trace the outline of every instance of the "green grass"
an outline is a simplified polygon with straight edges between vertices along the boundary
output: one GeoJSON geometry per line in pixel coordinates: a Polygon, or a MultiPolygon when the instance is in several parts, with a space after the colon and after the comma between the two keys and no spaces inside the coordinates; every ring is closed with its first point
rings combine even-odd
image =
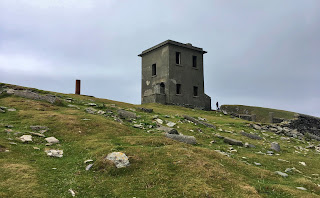
{"type": "Polygon", "coordinates": [[[251,114],[249,115],[255,114],[256,116],[256,121],[265,123],[269,122],[269,112],[273,112],[274,117],[288,119],[293,119],[295,113],[293,112],[275,109],[260,107],[251,106],[239,105],[223,105],[222,104],[221,109],[227,110],[227,112],[233,112],[239,114],[251,114]]]}
{"type": "Polygon", "coordinates": [[[292,139],[288,142],[280,140],[280,136],[267,131],[268,137],[259,132],[247,127],[250,122],[225,116],[221,113],[195,110],[174,106],[168,106],[157,104],[135,105],[109,100],[76,95],[71,95],[55,93],[63,98],[74,97],[72,104],[77,105],[80,109],[71,108],[66,105],[59,106],[40,101],[31,100],[7,95],[0,97],[0,106],[17,108],[16,112],[0,113],[0,145],[10,152],[0,152],[0,197],[72,197],[67,189],[73,189],[78,197],[320,197],[320,191],[320,178],[312,174],[320,174],[318,166],[320,161],[319,154],[312,150],[299,153],[295,152],[294,146],[301,146],[305,147],[308,143],[292,139]],[[154,109],[154,113],[135,112],[140,116],[136,123],[153,124],[151,116],[158,115],[161,119],[175,122],[179,126],[178,131],[186,135],[194,135],[197,139],[198,145],[188,145],[165,138],[162,132],[148,129],[143,130],[134,128],[126,121],[122,124],[115,121],[110,117],[89,114],[84,111],[88,102],[94,102],[100,106],[96,109],[111,110],[115,112],[118,108],[133,109],[141,106],[154,109]],[[44,138],[34,137],[33,143],[22,143],[15,138],[27,133],[32,125],[44,125],[51,129],[45,134],[49,137],[54,136],[60,140],[60,144],[51,146],[45,146],[44,138]],[[214,150],[228,151],[231,146],[226,144],[221,139],[214,137],[216,133],[256,145],[256,148],[232,147],[238,151],[229,157],[220,154],[214,150]],[[120,151],[125,153],[129,158],[131,164],[128,168],[118,169],[112,164],[104,159],[109,152],[120,151]],[[183,118],[185,114],[196,118],[201,117],[206,118],[208,122],[217,126],[216,130],[184,122],[183,118]],[[258,150],[264,152],[269,151],[269,145],[273,140],[280,143],[282,151],[278,155],[270,156],[257,154],[258,150]],[[43,150],[47,148],[63,149],[64,154],[63,158],[48,158],[43,150]],[[293,166],[303,173],[289,173],[289,178],[282,178],[273,173],[278,170],[282,171],[293,166]],[[256,133],[266,140],[253,140],[238,134],[242,130],[256,133]],[[94,159],[94,165],[91,170],[85,171],[86,164],[83,162],[88,159],[94,159]],[[14,125],[12,133],[4,133],[5,125],[14,125]],[[295,188],[301,185],[309,190],[303,191],[295,188]],[[306,167],[299,165],[299,160],[307,163],[306,167]],[[262,166],[254,166],[252,162],[260,162],[262,166]],[[216,140],[215,144],[210,144],[210,140],[216,140]],[[12,145],[8,142],[16,142],[18,145],[12,145]],[[290,162],[285,162],[277,160],[280,158],[290,162]],[[33,149],[38,146],[40,150],[33,149]],[[199,127],[203,132],[198,132],[199,127]],[[247,161],[249,165],[242,161],[247,161]],[[222,132],[218,131],[221,127],[222,132]]]}

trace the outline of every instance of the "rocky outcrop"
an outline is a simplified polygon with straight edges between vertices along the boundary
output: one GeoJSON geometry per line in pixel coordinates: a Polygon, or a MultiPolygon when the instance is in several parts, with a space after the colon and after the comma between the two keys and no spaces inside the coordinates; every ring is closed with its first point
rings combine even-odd
{"type": "Polygon", "coordinates": [[[203,125],[210,128],[216,129],[216,126],[213,125],[209,123],[195,119],[195,118],[185,115],[183,117],[188,120],[194,123],[198,124],[203,125]]]}
{"type": "Polygon", "coordinates": [[[53,104],[54,103],[60,102],[60,98],[59,100],[56,96],[50,94],[44,95],[39,94],[31,91],[29,90],[11,90],[8,92],[7,90],[7,93],[12,93],[13,95],[25,98],[36,100],[40,100],[49,102],[53,104]]]}
{"type": "Polygon", "coordinates": [[[300,133],[304,134],[309,133],[319,136],[320,136],[320,118],[312,116],[301,114],[297,114],[295,117],[295,119],[289,121],[288,126],[289,128],[293,129],[297,129],[300,133]]]}

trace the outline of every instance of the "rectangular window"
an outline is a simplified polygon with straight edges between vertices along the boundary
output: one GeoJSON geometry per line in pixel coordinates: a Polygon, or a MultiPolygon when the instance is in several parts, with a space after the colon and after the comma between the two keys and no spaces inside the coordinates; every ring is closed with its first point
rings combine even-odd
{"type": "Polygon", "coordinates": [[[193,89],[193,96],[198,96],[198,87],[194,86],[193,89]]]}
{"type": "Polygon", "coordinates": [[[153,64],[152,67],[152,76],[155,76],[156,74],[156,64],[153,64]]]}
{"type": "Polygon", "coordinates": [[[181,84],[176,84],[176,94],[181,94],[181,84]]]}
{"type": "Polygon", "coordinates": [[[176,64],[180,65],[181,63],[181,53],[180,52],[176,52],[176,64]]]}
{"type": "Polygon", "coordinates": [[[197,66],[197,56],[193,56],[192,60],[193,62],[193,67],[196,68],[197,66]]]}

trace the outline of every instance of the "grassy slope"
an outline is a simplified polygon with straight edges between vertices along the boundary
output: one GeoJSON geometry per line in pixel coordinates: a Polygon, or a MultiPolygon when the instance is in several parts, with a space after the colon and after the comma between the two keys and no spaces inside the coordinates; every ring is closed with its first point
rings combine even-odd
{"type": "Polygon", "coordinates": [[[0,98],[0,106],[15,107],[17,112],[0,113],[0,145],[5,146],[11,152],[0,152],[0,197],[72,197],[68,190],[73,189],[78,197],[319,197],[320,189],[316,184],[320,183],[320,178],[311,175],[320,173],[318,168],[319,156],[313,151],[297,154],[292,146],[299,145],[307,145],[293,139],[289,142],[280,140],[279,137],[267,132],[272,137],[267,137],[267,141],[249,139],[238,134],[239,130],[254,131],[246,126],[248,122],[228,117],[215,112],[206,112],[179,107],[154,104],[142,105],[154,109],[154,113],[150,114],[137,112],[141,117],[137,122],[152,123],[151,117],[159,114],[161,119],[178,122],[184,113],[196,117],[201,116],[225,131],[234,131],[234,133],[222,132],[189,123],[178,123],[179,131],[186,135],[192,135],[196,137],[199,144],[194,146],[181,143],[165,138],[161,132],[153,132],[149,133],[145,130],[132,128],[128,123],[120,124],[105,116],[85,114],[83,102],[94,102],[98,104],[105,103],[107,109],[114,110],[119,107],[126,108],[134,108],[139,106],[113,101],[82,96],[59,94],[66,97],[72,97],[76,99],[75,104],[79,106],[80,110],[75,109],[64,106],[56,106],[48,103],[10,96],[0,98]],[[47,157],[44,151],[46,146],[43,138],[34,137],[34,142],[27,144],[20,143],[16,138],[28,131],[30,125],[45,125],[51,129],[45,135],[57,137],[62,143],[49,148],[58,148],[64,150],[64,158],[53,158],[47,157]],[[233,147],[239,151],[233,154],[230,158],[217,153],[216,149],[226,151],[231,147],[213,135],[217,133],[257,145],[257,148],[251,149],[239,147],[233,147]],[[131,166],[121,169],[117,169],[102,159],[111,151],[120,151],[125,153],[130,157],[131,166]],[[259,151],[266,152],[269,146],[269,141],[276,141],[280,142],[282,149],[280,156],[271,156],[255,154],[259,151]],[[289,167],[295,167],[304,173],[293,173],[287,178],[282,178],[272,173],[277,170],[283,171],[289,167]],[[95,159],[93,169],[85,171],[84,159],[95,159]],[[13,132],[23,132],[18,135],[2,132],[8,124],[14,125],[13,132]],[[248,165],[242,162],[242,157],[246,157],[249,163],[260,162],[262,166],[248,165]],[[12,138],[18,145],[10,145],[8,138],[12,138]],[[295,188],[301,185],[309,190],[303,191],[295,188]],[[307,167],[299,165],[299,161],[306,161],[307,167]],[[278,161],[278,157],[290,161],[288,162],[278,161]],[[117,104],[115,109],[107,104],[117,104]],[[203,133],[196,132],[198,128],[202,129],[203,133]],[[216,140],[214,144],[208,144],[212,140],[216,140]],[[165,114],[172,117],[165,119],[165,114]],[[81,120],[85,118],[92,119],[87,121],[81,120]],[[40,150],[32,149],[39,146],[40,150]]]}
{"type": "Polygon", "coordinates": [[[248,113],[249,114],[256,114],[256,119],[258,122],[262,122],[266,123],[269,122],[269,112],[273,112],[275,117],[287,119],[293,119],[295,113],[293,112],[275,109],[260,107],[251,106],[239,105],[223,105],[222,104],[221,109],[227,109],[227,111],[236,112],[234,113],[242,114],[246,114],[246,110],[248,113]]]}

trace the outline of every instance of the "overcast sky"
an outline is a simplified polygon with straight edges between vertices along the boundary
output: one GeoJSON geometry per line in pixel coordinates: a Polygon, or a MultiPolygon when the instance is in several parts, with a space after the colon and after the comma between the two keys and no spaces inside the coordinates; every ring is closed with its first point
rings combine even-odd
{"type": "Polygon", "coordinates": [[[75,79],[82,79],[82,93],[88,95],[136,104],[140,104],[141,94],[141,58],[137,56],[142,51],[168,39],[184,43],[190,43],[209,52],[204,57],[205,92],[212,98],[213,108],[216,101],[222,104],[238,104],[276,108],[320,116],[320,0],[270,0],[266,1],[248,0],[144,0],[0,0],[0,82],[8,83],[66,93],[74,93],[75,79]]]}

